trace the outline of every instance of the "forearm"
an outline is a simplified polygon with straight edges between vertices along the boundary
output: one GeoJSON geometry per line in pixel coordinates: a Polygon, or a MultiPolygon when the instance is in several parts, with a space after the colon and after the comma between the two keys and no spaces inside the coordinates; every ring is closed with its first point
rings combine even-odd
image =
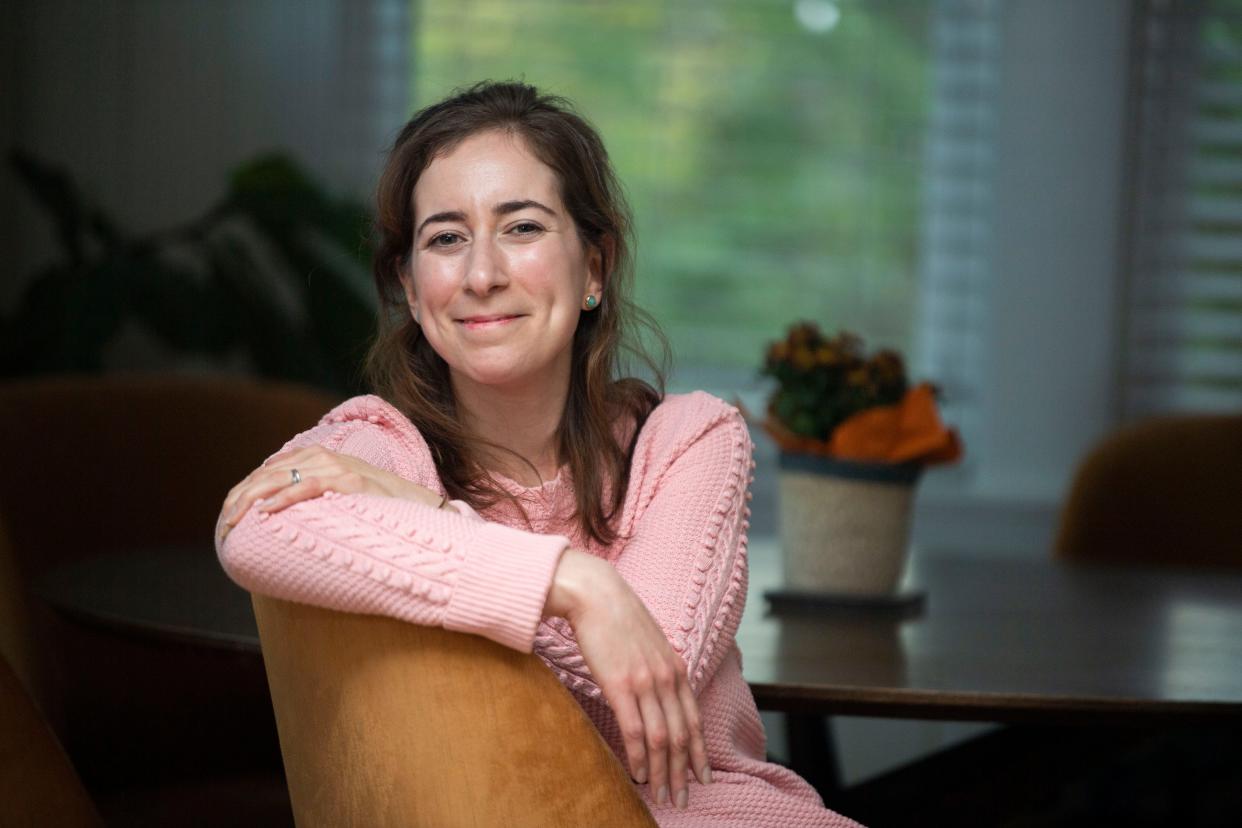
{"type": "Polygon", "coordinates": [[[578,549],[570,548],[563,553],[554,573],[543,611],[544,618],[555,616],[564,618],[572,622],[592,596],[597,596],[612,586],[611,581],[618,578],[614,569],[606,562],[578,549]]]}
{"type": "Polygon", "coordinates": [[[528,653],[555,569],[567,542],[564,537],[536,535],[434,507],[440,502],[421,504],[401,498],[330,494],[271,514],[249,513],[217,548],[224,568],[242,587],[278,597],[345,611],[381,614],[413,622],[480,634],[528,653]]]}

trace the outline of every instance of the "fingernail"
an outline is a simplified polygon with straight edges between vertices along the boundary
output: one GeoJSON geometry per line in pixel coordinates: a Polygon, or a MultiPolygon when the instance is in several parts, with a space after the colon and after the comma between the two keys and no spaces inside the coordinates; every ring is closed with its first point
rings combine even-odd
{"type": "Polygon", "coordinates": [[[260,499],[255,502],[255,507],[261,511],[266,511],[269,504],[269,501],[266,499],[260,499]]]}
{"type": "Polygon", "coordinates": [[[637,783],[644,784],[647,782],[647,771],[645,767],[643,767],[638,769],[637,773],[635,775],[635,779],[637,783]]]}
{"type": "Polygon", "coordinates": [[[659,790],[657,796],[657,803],[662,805],[667,803],[668,799],[668,786],[662,786],[659,790]]]}
{"type": "Polygon", "coordinates": [[[681,789],[676,796],[676,804],[679,809],[684,809],[687,807],[688,799],[688,791],[685,789],[681,789]]]}
{"type": "Polygon", "coordinates": [[[705,785],[706,784],[711,784],[713,780],[712,777],[712,772],[709,765],[704,765],[700,775],[705,785]]]}

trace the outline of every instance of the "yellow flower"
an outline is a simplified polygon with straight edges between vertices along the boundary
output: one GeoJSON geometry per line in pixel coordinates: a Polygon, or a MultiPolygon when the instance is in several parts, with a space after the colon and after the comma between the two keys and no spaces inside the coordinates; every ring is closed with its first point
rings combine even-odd
{"type": "Polygon", "coordinates": [[[795,367],[801,371],[807,371],[814,367],[815,363],[815,358],[810,349],[804,346],[795,347],[792,357],[792,361],[795,367]]]}

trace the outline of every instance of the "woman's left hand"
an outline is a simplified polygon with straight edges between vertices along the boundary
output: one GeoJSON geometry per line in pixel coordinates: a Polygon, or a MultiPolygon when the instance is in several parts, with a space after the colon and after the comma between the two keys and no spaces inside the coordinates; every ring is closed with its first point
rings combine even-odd
{"type": "Polygon", "coordinates": [[[442,501],[441,496],[430,489],[373,466],[357,458],[314,445],[280,453],[272,457],[233,488],[225,500],[222,511],[221,538],[222,540],[252,506],[267,512],[276,512],[298,502],[315,498],[328,491],[349,494],[365,493],[407,499],[437,507],[442,501]],[[301,482],[294,482],[294,470],[301,482]]]}

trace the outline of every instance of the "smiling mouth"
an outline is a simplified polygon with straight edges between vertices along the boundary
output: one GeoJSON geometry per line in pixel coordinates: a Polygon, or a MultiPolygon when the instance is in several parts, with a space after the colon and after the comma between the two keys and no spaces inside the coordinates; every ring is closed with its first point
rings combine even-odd
{"type": "Polygon", "coordinates": [[[519,314],[515,315],[495,315],[471,317],[459,320],[459,323],[469,330],[479,330],[500,327],[521,318],[524,315],[519,314]]]}

